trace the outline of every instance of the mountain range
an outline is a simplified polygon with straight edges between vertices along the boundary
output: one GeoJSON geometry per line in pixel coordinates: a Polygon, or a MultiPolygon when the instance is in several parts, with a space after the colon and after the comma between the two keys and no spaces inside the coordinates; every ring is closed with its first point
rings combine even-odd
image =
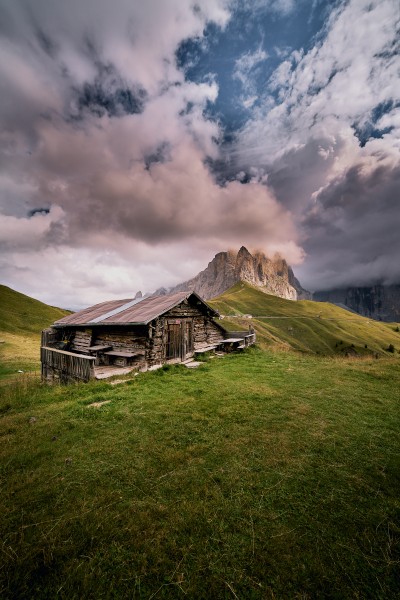
{"type": "Polygon", "coordinates": [[[311,293],[304,289],[294,275],[293,270],[281,256],[277,255],[269,259],[263,252],[250,253],[243,245],[238,252],[230,251],[218,253],[203,271],[191,279],[168,289],[160,288],[155,292],[159,295],[181,291],[194,290],[203,298],[207,300],[218,296],[240,281],[248,283],[259,288],[266,293],[290,300],[311,299],[311,293]]]}
{"type": "Polygon", "coordinates": [[[217,297],[237,283],[242,282],[248,283],[266,293],[289,300],[313,300],[319,302],[329,302],[356,312],[361,315],[377,320],[391,322],[400,322],[400,285],[377,285],[366,287],[352,287],[327,291],[319,291],[312,293],[303,288],[284,258],[277,254],[272,259],[259,251],[251,253],[243,245],[238,252],[231,250],[216,254],[206,268],[191,279],[168,289],[161,288],[156,291],[158,295],[180,291],[194,290],[202,297],[207,300],[217,297]]]}
{"type": "Polygon", "coordinates": [[[392,322],[396,322],[400,321],[400,285],[375,285],[367,287],[352,287],[341,289],[335,289],[328,291],[318,291],[313,294],[313,300],[318,301],[328,302],[345,306],[364,316],[378,320],[392,322]]]}

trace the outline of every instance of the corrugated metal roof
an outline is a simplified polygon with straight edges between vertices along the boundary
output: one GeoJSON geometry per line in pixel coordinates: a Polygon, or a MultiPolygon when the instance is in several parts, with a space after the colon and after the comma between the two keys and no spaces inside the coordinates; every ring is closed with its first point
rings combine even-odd
{"type": "Polygon", "coordinates": [[[111,325],[116,324],[120,325],[131,324],[146,324],[166,312],[186,299],[193,295],[207,307],[214,316],[219,314],[212,308],[194,292],[178,292],[173,294],[161,296],[155,296],[144,298],[132,305],[133,299],[128,299],[101,303],[68,316],[55,322],[54,326],[77,325],[90,325],[94,324],[105,325],[111,325]],[[124,309],[125,304],[129,305],[124,309]]]}
{"type": "Polygon", "coordinates": [[[98,317],[129,302],[129,298],[124,300],[119,300],[111,301],[100,303],[77,312],[67,316],[55,322],[55,324],[78,324],[78,318],[80,323],[85,323],[90,322],[97,317],[98,317]]]}

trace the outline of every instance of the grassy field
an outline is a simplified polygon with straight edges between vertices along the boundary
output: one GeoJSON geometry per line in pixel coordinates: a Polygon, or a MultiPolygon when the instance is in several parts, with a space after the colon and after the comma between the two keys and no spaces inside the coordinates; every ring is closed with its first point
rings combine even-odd
{"type": "Polygon", "coordinates": [[[64,387],[42,385],[32,372],[39,368],[39,331],[64,313],[0,287],[1,358],[0,417],[0,500],[1,520],[0,597],[6,599],[233,598],[248,599],[313,598],[400,598],[399,568],[400,560],[399,354],[400,334],[394,324],[374,323],[330,305],[280,300],[240,283],[213,303],[226,315],[249,314],[263,318],[223,320],[235,329],[251,324],[257,329],[259,346],[236,355],[208,358],[197,371],[176,366],[134,376],[118,385],[102,382],[64,387]],[[344,353],[351,348],[355,356],[346,359],[344,353]],[[397,351],[387,352],[390,343],[397,351]]]}
{"type": "Polygon", "coordinates": [[[195,372],[179,365],[140,375],[119,386],[102,383],[50,388],[22,380],[1,390],[1,524],[2,556],[0,592],[1,598],[305,598],[399,598],[400,465],[399,454],[399,362],[394,358],[352,360],[249,349],[246,353],[210,359],[195,372]]]}
{"type": "Polygon", "coordinates": [[[210,302],[225,317],[220,323],[233,329],[247,329],[249,325],[253,326],[257,333],[258,340],[263,346],[329,355],[385,355],[390,345],[397,354],[400,349],[400,329],[398,325],[375,321],[347,311],[332,304],[309,301],[294,302],[266,294],[256,288],[244,283],[239,283],[210,302]],[[252,319],[239,317],[251,313],[252,319]],[[228,317],[236,314],[236,318],[228,317]]]}
{"type": "Polygon", "coordinates": [[[0,381],[8,380],[12,377],[19,377],[18,371],[30,372],[39,370],[40,350],[40,331],[49,326],[56,320],[65,316],[69,312],[52,307],[0,284],[0,381]]]}

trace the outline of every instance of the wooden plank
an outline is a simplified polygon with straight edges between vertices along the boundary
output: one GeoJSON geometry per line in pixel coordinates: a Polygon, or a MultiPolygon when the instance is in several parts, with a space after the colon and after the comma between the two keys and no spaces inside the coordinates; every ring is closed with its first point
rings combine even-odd
{"type": "Polygon", "coordinates": [[[67,351],[59,350],[54,348],[43,346],[42,347],[43,350],[48,350],[55,353],[60,354],[62,354],[88,360],[95,360],[95,357],[90,356],[82,354],[75,353],[67,351]]]}
{"type": "Polygon", "coordinates": [[[218,346],[218,344],[214,345],[211,345],[203,347],[200,347],[194,350],[194,354],[202,353],[205,352],[209,352],[216,349],[218,346]]]}
{"type": "Polygon", "coordinates": [[[138,355],[136,354],[138,353],[133,353],[122,351],[108,351],[103,353],[106,354],[104,355],[111,356],[127,358],[131,358],[138,355]]]}
{"type": "Polygon", "coordinates": [[[50,381],[58,381],[62,383],[67,383],[74,380],[88,381],[94,377],[94,364],[95,358],[70,352],[42,346],[41,349],[42,375],[43,379],[50,381]]]}
{"type": "Polygon", "coordinates": [[[89,351],[96,351],[109,350],[113,347],[110,345],[95,345],[88,348],[89,351]]]}

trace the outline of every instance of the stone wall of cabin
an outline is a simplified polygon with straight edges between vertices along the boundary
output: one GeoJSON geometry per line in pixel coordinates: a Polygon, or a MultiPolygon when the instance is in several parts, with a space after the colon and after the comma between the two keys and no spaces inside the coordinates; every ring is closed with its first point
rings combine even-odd
{"type": "Polygon", "coordinates": [[[224,339],[224,334],[221,329],[217,327],[210,317],[202,316],[194,319],[194,346],[195,350],[199,350],[203,347],[216,344],[224,339]]]}
{"type": "Polygon", "coordinates": [[[129,329],[122,327],[111,327],[97,328],[93,330],[92,345],[98,345],[111,346],[113,350],[118,351],[132,352],[138,355],[134,360],[135,366],[144,366],[146,359],[146,355],[148,347],[147,328],[143,326],[133,327],[129,329]]]}
{"type": "Polygon", "coordinates": [[[148,340],[146,356],[146,363],[150,366],[161,364],[166,361],[166,352],[167,330],[165,318],[157,318],[148,325],[148,340]]]}
{"type": "Polygon", "coordinates": [[[216,344],[222,341],[226,337],[225,332],[218,327],[212,320],[207,320],[206,325],[207,339],[207,343],[211,345],[216,344]]]}

